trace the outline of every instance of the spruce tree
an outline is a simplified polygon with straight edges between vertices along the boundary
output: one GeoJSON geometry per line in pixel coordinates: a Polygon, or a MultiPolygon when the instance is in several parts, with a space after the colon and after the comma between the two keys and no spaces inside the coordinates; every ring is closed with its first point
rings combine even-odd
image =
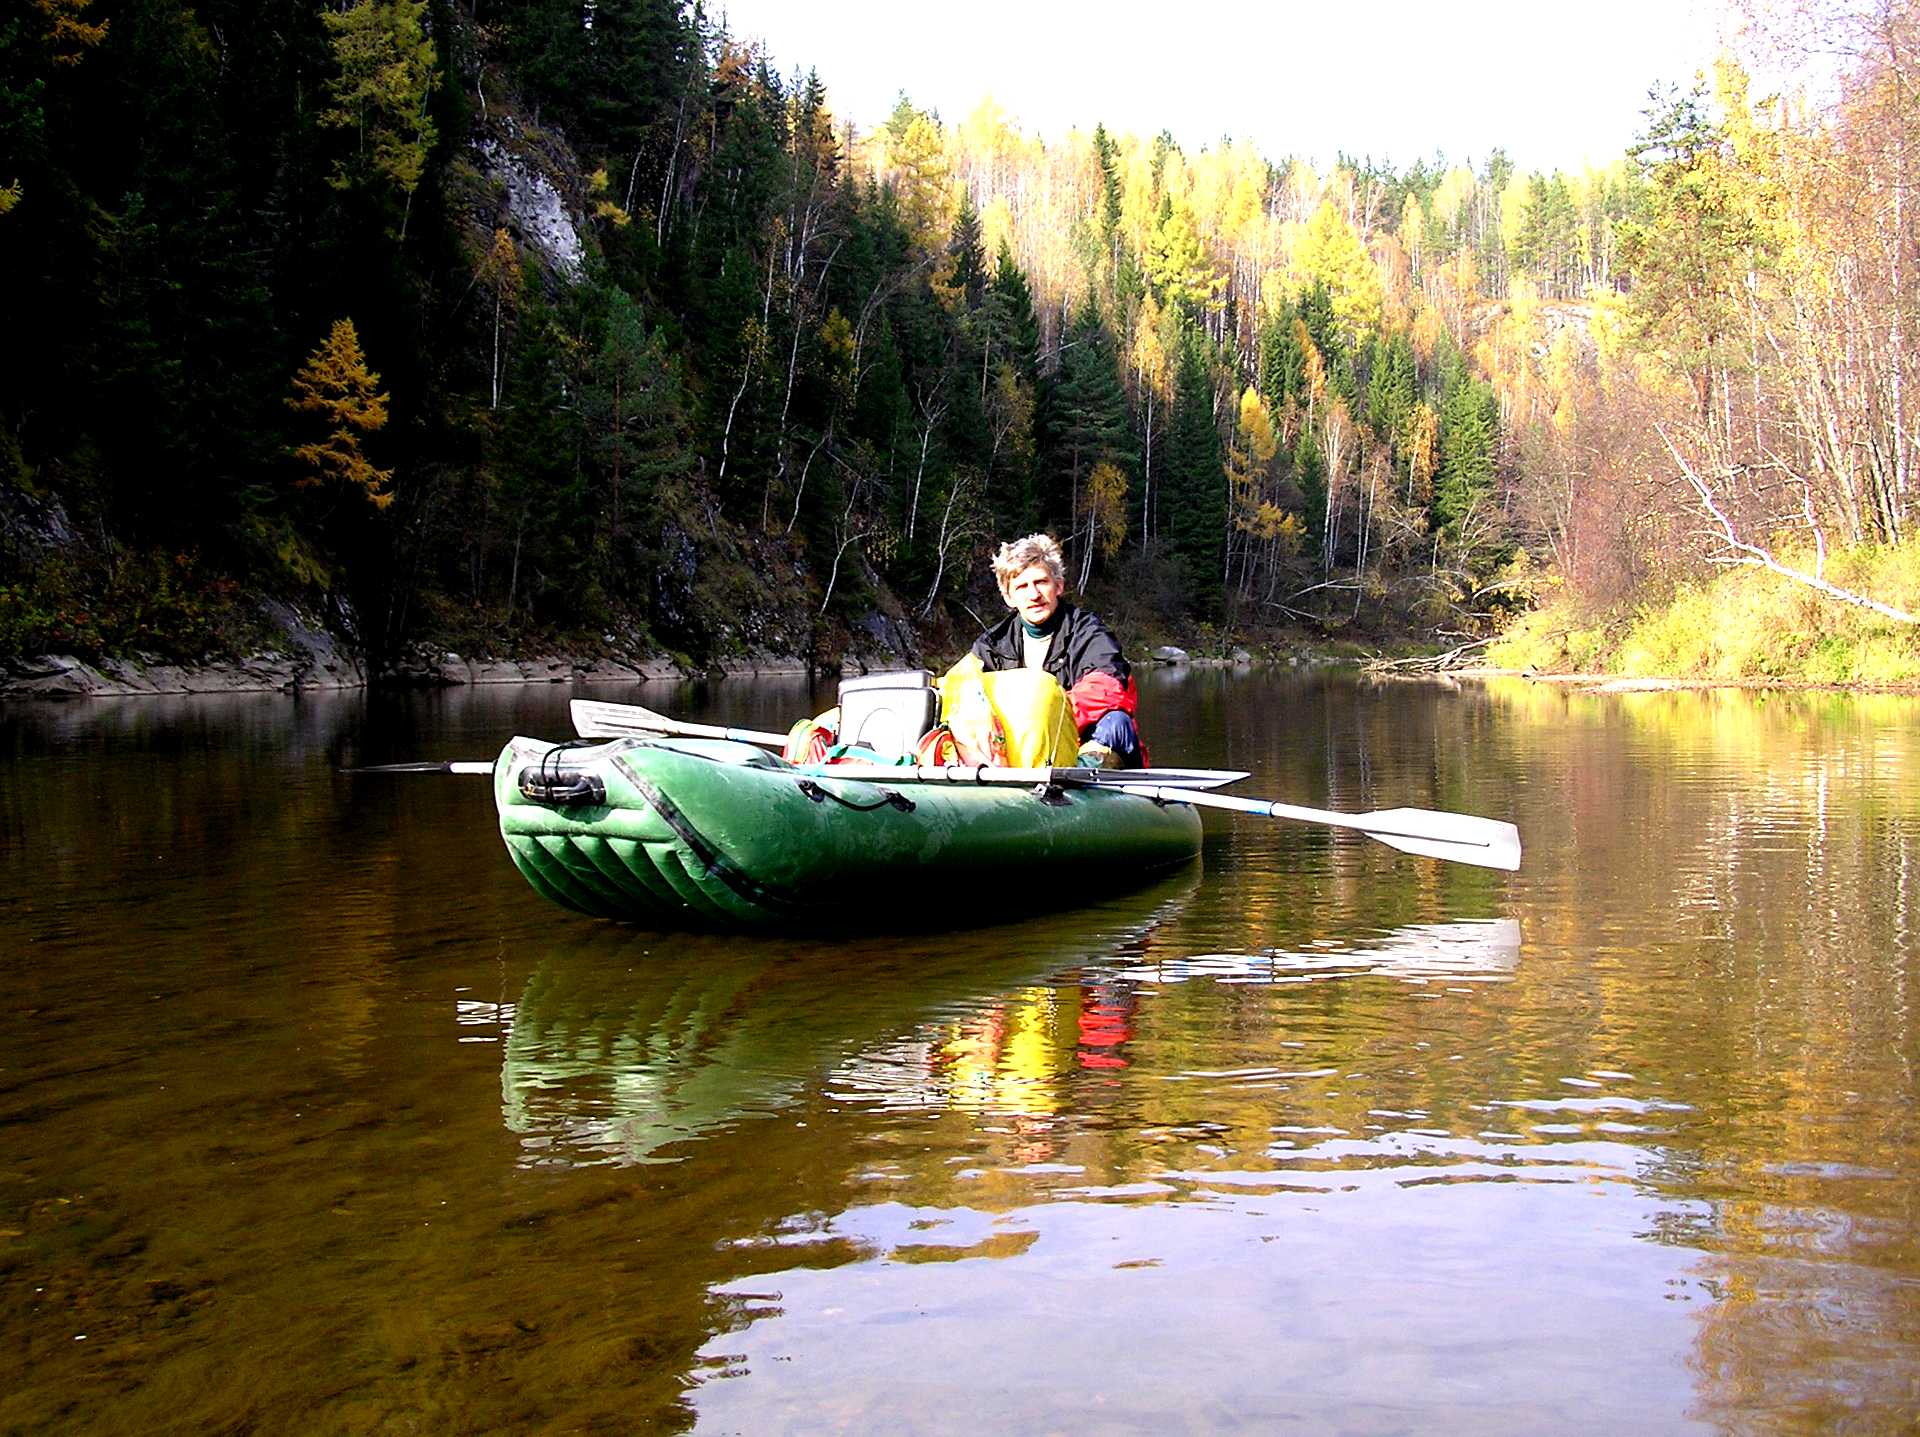
{"type": "Polygon", "coordinates": [[[1132,437],[1112,339],[1091,304],[1082,308],[1063,347],[1060,375],[1052,388],[1048,419],[1048,456],[1040,471],[1050,480],[1041,494],[1042,521],[1054,525],[1070,520],[1076,510],[1078,491],[1093,467],[1105,460],[1130,470],[1133,463],[1132,437]]]}
{"type": "Polygon", "coordinates": [[[1209,618],[1220,614],[1223,598],[1228,484],[1214,411],[1214,387],[1200,335],[1190,329],[1182,338],[1176,371],[1174,413],[1169,429],[1163,490],[1169,551],[1186,594],[1196,613],[1209,618]]]}
{"type": "Polygon", "coordinates": [[[1460,523],[1479,497],[1491,490],[1494,475],[1498,425],[1498,400],[1490,386],[1463,374],[1444,396],[1440,412],[1439,453],[1430,518],[1433,529],[1458,538],[1460,523]]]}
{"type": "Polygon", "coordinates": [[[1271,314],[1261,329],[1258,387],[1263,398],[1276,409],[1303,394],[1305,383],[1305,357],[1294,330],[1299,314],[1291,300],[1283,300],[1277,310],[1271,314]]]}
{"type": "Polygon", "coordinates": [[[947,252],[951,271],[950,286],[961,295],[965,307],[969,312],[978,309],[983,300],[987,282],[987,275],[980,220],[969,196],[963,194],[948,243],[947,252]]]}
{"type": "Polygon", "coordinates": [[[1000,332],[1002,343],[1020,368],[1023,377],[1033,379],[1037,366],[1039,334],[1029,283],[1015,261],[1007,242],[1003,239],[998,251],[990,292],[1000,301],[1003,328],[1000,332]]]}
{"type": "Polygon", "coordinates": [[[1325,563],[1327,534],[1326,511],[1328,494],[1324,459],[1311,429],[1303,424],[1292,455],[1295,481],[1301,495],[1301,515],[1305,531],[1308,551],[1325,563]]]}
{"type": "Polygon", "coordinates": [[[1373,341],[1368,387],[1367,418],[1376,432],[1398,448],[1403,438],[1402,429],[1417,400],[1415,362],[1411,345],[1404,334],[1396,333],[1390,338],[1377,335],[1373,341]]]}

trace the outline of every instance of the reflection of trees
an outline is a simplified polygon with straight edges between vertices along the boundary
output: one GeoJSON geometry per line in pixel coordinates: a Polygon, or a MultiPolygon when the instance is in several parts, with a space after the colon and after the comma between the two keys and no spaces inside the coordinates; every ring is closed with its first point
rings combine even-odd
{"type": "Polygon", "coordinates": [[[1517,769],[1562,775],[1555,798],[1526,817],[1530,861],[1552,851],[1570,856],[1565,877],[1546,881],[1528,916],[1529,938],[1587,960],[1567,967],[1560,996],[1593,1046],[1689,1107],[1644,1176],[1672,1197],[1702,1202],[1699,1218],[1657,1236],[1704,1252],[1699,1273],[1718,1298],[1701,1325],[1702,1397],[1715,1412],[1823,1425],[1845,1411],[1911,1411],[1910,1360],[1920,1329],[1916,1293],[1915,1104],[1915,834],[1920,825],[1912,699],[1729,691],[1594,696],[1514,682],[1490,686],[1517,769]]]}
{"type": "MultiPolygon", "coordinates": [[[[0,782],[0,833],[32,833],[30,850],[0,842],[0,859],[31,853],[31,866],[0,862],[0,900],[37,901],[45,928],[38,942],[86,941],[99,928],[91,904],[113,903],[115,943],[159,991],[199,990],[213,974],[238,971],[262,948],[303,955],[312,962],[301,996],[316,1035],[343,1055],[366,1040],[374,1002],[366,967],[390,951],[392,923],[378,905],[336,886],[342,869],[378,874],[384,854],[341,832],[341,797],[334,774],[335,756],[364,729],[364,694],[155,696],[12,708],[1,732],[16,759],[0,782]],[[311,902],[316,891],[341,894],[333,904],[311,902]],[[46,908],[48,895],[65,895],[65,911],[46,908]]],[[[249,1022],[245,994],[222,992],[199,1007],[249,1022]]]]}
{"type": "MultiPolygon", "coordinates": [[[[257,1353],[277,1374],[203,1387],[215,1426],[278,1425],[343,1371],[367,1391],[364,1425],[670,1427],[696,1351],[778,1299],[732,1309],[722,1290],[779,1291],[752,1275],[920,1252],[1005,1256],[995,1217],[1069,1191],[1121,1185],[1126,1202],[1177,1199],[1241,1175],[1337,1185],[1362,1169],[1633,1185],[1659,1210],[1643,1237],[1684,1253],[1705,1290],[1696,1355],[1704,1420],[1728,1426],[1891,1427],[1908,1412],[1919,1331],[1915,1102],[1913,701],[1753,694],[1594,696],[1517,683],[1445,691],[1193,672],[1176,687],[1147,676],[1155,744],[1170,760],[1253,768],[1247,791],[1356,807],[1408,803],[1513,817],[1529,843],[1521,874],[1492,877],[1277,823],[1210,821],[1205,873],[1130,901],[947,935],[797,943],[651,935],[554,915],[511,876],[478,783],[340,779],[339,761],[486,754],[506,732],[564,732],[564,688],[300,704],[269,696],[169,717],[164,706],[8,712],[12,765],[0,769],[0,900],[25,921],[6,1052],[11,1069],[44,1079],[14,1101],[75,1103],[70,1120],[14,1124],[15,1166],[95,1205],[66,1219],[1,1215],[62,1256],[64,1293],[94,1303],[93,1343],[148,1321],[150,1282],[211,1294],[197,1325],[151,1334],[155,1381],[127,1415],[153,1419],[216,1359],[257,1353]]],[[[752,689],[650,700],[671,711],[772,729],[805,704],[752,689]]],[[[91,1392],[40,1317],[16,1316],[38,1392],[91,1392]]]]}
{"type": "MultiPolygon", "coordinates": [[[[1615,1140],[1627,1172],[1674,1204],[1649,1239],[1701,1251],[1701,1278],[1720,1298],[1701,1323],[1702,1399],[1722,1414],[1780,1413],[1821,1426],[1853,1396],[1856,1413],[1911,1411],[1905,1380],[1920,1333],[1916,1246],[1915,915],[1920,738],[1910,697],[1724,691],[1599,695],[1514,680],[1450,690],[1255,676],[1213,696],[1198,674],[1195,706],[1227,735],[1222,749],[1201,759],[1255,770],[1246,788],[1359,807],[1394,801],[1501,815],[1520,823],[1529,854],[1520,875],[1497,883],[1444,865],[1403,864],[1386,882],[1368,852],[1314,835],[1239,827],[1209,842],[1207,886],[1164,943],[1189,954],[1312,950],[1316,940],[1427,912],[1509,912],[1523,921],[1528,948],[1511,981],[1474,1003],[1417,1005],[1380,983],[1318,983],[1290,998],[1197,982],[1151,1008],[1155,1055],[1193,1033],[1192,1057],[1265,1092],[1209,1091],[1204,1132],[1166,1103],[1161,1159],[1223,1149],[1238,1168],[1274,1159],[1272,1133],[1292,1126],[1361,1135],[1398,1121],[1464,1137],[1484,1132],[1531,1164],[1562,1143],[1615,1140]],[[1404,1061],[1410,1043],[1460,1060],[1404,1061]]],[[[1297,1136],[1299,1161],[1380,1162],[1377,1148],[1297,1136]]]]}

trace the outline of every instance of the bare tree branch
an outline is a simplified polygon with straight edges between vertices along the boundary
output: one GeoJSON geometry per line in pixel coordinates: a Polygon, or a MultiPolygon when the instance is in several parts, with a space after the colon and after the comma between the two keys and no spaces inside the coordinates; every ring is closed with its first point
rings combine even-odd
{"type": "Polygon", "coordinates": [[[1815,574],[1810,574],[1781,562],[1767,549],[1741,539],[1732,520],[1716,501],[1712,489],[1677,448],[1663,426],[1655,425],[1668,452],[1692,487],[1700,504],[1714,522],[1720,539],[1730,552],[1715,561],[1760,567],[1843,603],[1863,608],[1900,623],[1920,625],[1920,618],[1860,594],[1840,587],[1815,574]]]}

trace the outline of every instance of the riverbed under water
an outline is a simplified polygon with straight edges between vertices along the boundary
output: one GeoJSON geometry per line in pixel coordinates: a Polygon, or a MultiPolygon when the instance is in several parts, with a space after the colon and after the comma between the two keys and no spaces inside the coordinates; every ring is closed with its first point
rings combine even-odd
{"type": "MultiPolygon", "coordinates": [[[[1202,862],[1147,889],[997,925],[991,895],[928,891],[952,929],[821,939],[646,932],[572,916],[536,899],[506,861],[482,778],[342,776],[346,764],[492,756],[511,733],[565,736],[567,688],[13,705],[0,725],[0,1431],[1409,1433],[1909,1431],[1920,1410],[1920,1139],[1915,1106],[1920,700],[1819,694],[1584,694],[1512,680],[1447,689],[1285,672],[1146,674],[1142,715],[1162,761],[1252,770],[1239,792],[1352,811],[1408,805],[1513,819],[1527,846],[1518,875],[1415,860],[1353,835],[1212,814],[1202,862]]],[[[592,690],[693,718],[775,729],[826,700],[793,680],[592,690]]]]}

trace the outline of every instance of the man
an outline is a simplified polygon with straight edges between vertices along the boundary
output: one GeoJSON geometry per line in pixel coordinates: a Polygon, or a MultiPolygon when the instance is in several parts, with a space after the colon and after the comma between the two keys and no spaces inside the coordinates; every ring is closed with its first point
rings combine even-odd
{"type": "Polygon", "coordinates": [[[1116,640],[1094,614],[1064,601],[1064,566],[1060,545],[1048,534],[1035,534],[1001,545],[992,562],[1001,595],[1013,613],[974,642],[972,652],[988,671],[1040,668],[1059,681],[1070,700],[1082,742],[1081,762],[1111,767],[1142,767],[1144,754],[1133,717],[1138,700],[1130,669],[1116,640]]]}

